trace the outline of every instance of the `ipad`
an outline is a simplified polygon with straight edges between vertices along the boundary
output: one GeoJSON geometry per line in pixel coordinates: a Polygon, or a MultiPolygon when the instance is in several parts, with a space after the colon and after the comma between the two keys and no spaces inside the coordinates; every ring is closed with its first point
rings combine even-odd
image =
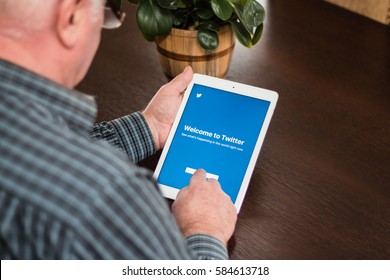
{"type": "Polygon", "coordinates": [[[195,73],[193,79],[185,91],[181,105],[154,173],[156,179],[164,196],[171,199],[175,199],[179,191],[189,184],[191,176],[197,169],[202,168],[207,172],[207,178],[213,178],[219,181],[224,192],[229,195],[239,213],[254,168],[277,102],[278,94],[274,91],[195,73]]]}

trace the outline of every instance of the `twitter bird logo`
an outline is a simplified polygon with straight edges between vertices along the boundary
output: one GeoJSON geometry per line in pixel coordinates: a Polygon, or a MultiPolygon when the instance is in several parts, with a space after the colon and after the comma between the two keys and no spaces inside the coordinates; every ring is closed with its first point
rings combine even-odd
{"type": "Polygon", "coordinates": [[[203,95],[201,93],[197,93],[196,96],[196,98],[199,98],[203,95]]]}

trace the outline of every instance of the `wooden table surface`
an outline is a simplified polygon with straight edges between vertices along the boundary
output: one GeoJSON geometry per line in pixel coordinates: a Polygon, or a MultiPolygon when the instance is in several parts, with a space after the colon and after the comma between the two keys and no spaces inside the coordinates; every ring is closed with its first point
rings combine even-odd
{"type": "MultiPolygon", "coordinates": [[[[390,259],[390,28],[320,0],[301,0],[293,1],[273,0],[262,1],[267,11],[264,34],[259,44],[248,50],[237,42],[227,79],[274,90],[279,93],[279,100],[239,216],[235,233],[229,245],[231,259],[390,259]]],[[[112,119],[144,108],[161,85],[167,81],[159,65],[155,44],[144,40],[137,29],[135,19],[135,6],[126,3],[127,20],[122,28],[111,31],[103,31],[101,47],[87,76],[77,89],[96,96],[99,108],[98,121],[112,119]]],[[[159,153],[140,164],[153,170],[158,160],[159,153]]]]}

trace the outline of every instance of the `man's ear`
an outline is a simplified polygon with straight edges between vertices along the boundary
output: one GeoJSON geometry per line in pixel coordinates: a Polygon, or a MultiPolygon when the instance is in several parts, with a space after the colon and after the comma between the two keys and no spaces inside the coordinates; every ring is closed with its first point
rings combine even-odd
{"type": "Polygon", "coordinates": [[[70,48],[74,47],[82,34],[82,27],[85,22],[86,18],[85,10],[86,8],[85,1],[81,0],[61,0],[58,5],[57,14],[56,24],[55,28],[59,39],[66,48],[70,48]]]}

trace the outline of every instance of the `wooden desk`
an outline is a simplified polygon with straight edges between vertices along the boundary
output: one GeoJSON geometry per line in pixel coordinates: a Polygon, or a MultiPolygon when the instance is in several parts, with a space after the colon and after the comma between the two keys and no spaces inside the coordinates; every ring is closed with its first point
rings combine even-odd
{"type": "MultiPolygon", "coordinates": [[[[248,192],[239,217],[235,234],[229,245],[231,259],[390,259],[390,28],[322,1],[305,0],[293,1],[272,0],[264,2],[267,12],[264,36],[259,45],[249,50],[237,44],[227,79],[275,90],[280,94],[280,98],[251,181],[248,192]]],[[[167,81],[159,65],[155,45],[144,40],[136,27],[134,6],[127,5],[128,18],[124,26],[118,30],[103,32],[102,43],[90,72],[78,89],[96,96],[100,107],[98,121],[111,119],[144,108],[161,85],[167,81]]],[[[141,164],[153,170],[158,159],[158,154],[141,164]]]]}

